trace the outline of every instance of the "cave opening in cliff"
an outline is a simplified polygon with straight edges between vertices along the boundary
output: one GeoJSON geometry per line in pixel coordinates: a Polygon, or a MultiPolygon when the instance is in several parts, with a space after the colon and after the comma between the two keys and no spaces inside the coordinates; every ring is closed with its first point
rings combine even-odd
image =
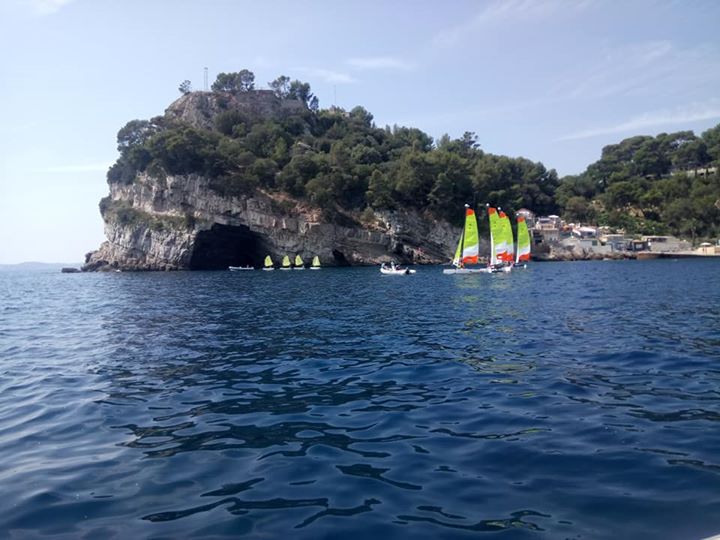
{"type": "Polygon", "coordinates": [[[233,226],[218,224],[214,224],[210,229],[199,232],[196,238],[195,245],[190,261],[190,270],[225,270],[230,266],[260,266],[265,255],[261,239],[246,226],[233,226]]]}
{"type": "Polygon", "coordinates": [[[332,252],[335,263],[339,266],[350,266],[350,264],[347,260],[344,254],[338,250],[334,249],[332,252]]]}

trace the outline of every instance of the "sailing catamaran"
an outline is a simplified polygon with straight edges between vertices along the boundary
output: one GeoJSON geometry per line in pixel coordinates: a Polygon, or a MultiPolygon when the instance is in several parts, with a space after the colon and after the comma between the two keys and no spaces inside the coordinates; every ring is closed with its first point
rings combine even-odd
{"type": "Polygon", "coordinates": [[[291,270],[292,268],[291,266],[289,256],[285,255],[282,260],[281,266],[281,270],[291,270]]]}
{"type": "Polygon", "coordinates": [[[474,210],[466,204],[465,222],[452,263],[455,268],[442,270],[444,274],[465,274],[481,272],[485,270],[479,268],[466,268],[465,264],[477,264],[478,260],[479,246],[477,222],[474,210]]]}
{"type": "Polygon", "coordinates": [[[513,238],[512,231],[508,217],[501,209],[497,209],[486,205],[488,209],[488,214],[490,226],[491,255],[488,266],[485,271],[489,273],[494,273],[502,271],[506,272],[510,272],[513,258],[513,238]]]}
{"type": "Polygon", "coordinates": [[[305,269],[304,262],[298,253],[296,255],[293,269],[296,270],[303,270],[305,269]]]}
{"type": "Polygon", "coordinates": [[[517,216],[517,248],[514,266],[526,268],[530,259],[531,245],[527,224],[524,216],[517,216]]]}
{"type": "Polygon", "coordinates": [[[271,257],[267,255],[264,260],[264,265],[263,270],[266,271],[270,271],[275,269],[271,257]]]}
{"type": "Polygon", "coordinates": [[[513,263],[514,247],[514,239],[509,218],[500,208],[499,210],[499,216],[501,221],[504,240],[506,249],[502,259],[506,263],[513,263]]]}
{"type": "Polygon", "coordinates": [[[313,270],[318,270],[321,268],[320,261],[318,256],[314,256],[312,262],[310,269],[313,270]]]}

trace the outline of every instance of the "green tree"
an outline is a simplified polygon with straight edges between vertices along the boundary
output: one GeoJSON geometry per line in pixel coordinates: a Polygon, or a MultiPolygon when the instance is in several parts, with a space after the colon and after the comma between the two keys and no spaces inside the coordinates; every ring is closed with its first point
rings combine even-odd
{"type": "Polygon", "coordinates": [[[179,85],[178,89],[184,96],[192,91],[191,85],[191,81],[187,80],[185,80],[179,85]]]}
{"type": "Polygon", "coordinates": [[[288,76],[281,75],[273,81],[267,84],[279,99],[285,99],[289,97],[290,91],[290,84],[291,80],[288,76]]]}
{"type": "Polygon", "coordinates": [[[196,173],[217,176],[225,172],[223,166],[226,162],[216,150],[221,137],[213,132],[198,129],[188,126],[183,126],[179,128],[161,132],[153,136],[148,142],[149,148],[152,156],[168,174],[179,175],[196,173]]]}
{"type": "Polygon", "coordinates": [[[211,88],[213,92],[219,92],[238,93],[250,91],[254,89],[254,75],[251,71],[244,69],[239,72],[227,73],[219,73],[211,88]]]}
{"type": "Polygon", "coordinates": [[[379,209],[390,209],[394,208],[394,202],[391,183],[387,175],[383,174],[379,169],[375,169],[372,173],[369,180],[368,189],[366,195],[366,200],[371,207],[379,209]]]}
{"type": "Polygon", "coordinates": [[[564,215],[567,220],[583,223],[592,223],[595,218],[595,210],[586,198],[579,196],[573,196],[568,199],[565,205],[564,215]]]}
{"type": "Polygon", "coordinates": [[[677,169],[684,170],[692,169],[700,167],[706,164],[710,161],[705,141],[695,138],[685,142],[674,151],[671,158],[673,166],[677,169]]]}
{"type": "Polygon", "coordinates": [[[394,186],[394,190],[400,202],[419,208],[427,206],[427,197],[435,181],[435,175],[432,165],[427,158],[427,154],[414,150],[407,150],[395,164],[390,173],[394,186]]]}
{"type": "Polygon", "coordinates": [[[247,116],[237,109],[232,109],[219,113],[214,119],[215,125],[219,132],[223,134],[223,135],[235,137],[246,134],[247,130],[247,126],[250,122],[247,116]]]}
{"type": "Polygon", "coordinates": [[[639,194],[635,184],[629,181],[615,182],[606,190],[604,198],[610,208],[620,209],[633,204],[638,201],[639,194]]]}
{"type": "Polygon", "coordinates": [[[317,111],[319,103],[317,98],[311,91],[310,85],[297,80],[294,80],[289,83],[287,94],[287,98],[301,100],[311,111],[317,111]]]}
{"type": "Polygon", "coordinates": [[[159,131],[158,126],[147,120],[131,120],[122,128],[118,131],[117,135],[118,151],[123,153],[129,149],[143,144],[153,135],[159,131]]]}
{"type": "Polygon", "coordinates": [[[702,139],[705,143],[708,156],[717,166],[720,166],[720,123],[716,126],[709,129],[702,133],[702,139]]]}
{"type": "Polygon", "coordinates": [[[364,108],[360,106],[355,106],[349,113],[349,117],[352,122],[360,123],[358,124],[364,128],[368,128],[372,126],[373,119],[373,115],[364,108]]]}
{"type": "Polygon", "coordinates": [[[309,181],[305,187],[305,191],[309,199],[318,206],[323,209],[328,209],[332,207],[334,202],[333,181],[331,177],[327,175],[322,175],[309,181]]]}

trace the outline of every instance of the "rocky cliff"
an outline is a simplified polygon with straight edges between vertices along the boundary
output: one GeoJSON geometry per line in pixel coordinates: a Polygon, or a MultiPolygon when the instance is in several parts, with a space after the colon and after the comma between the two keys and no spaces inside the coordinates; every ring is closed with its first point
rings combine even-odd
{"type": "Polygon", "coordinates": [[[247,197],[221,197],[210,188],[208,179],[197,175],[167,177],[162,180],[141,174],[131,185],[111,185],[111,193],[101,204],[107,240],[98,250],[87,255],[84,270],[153,270],[224,269],[231,265],[259,265],[268,253],[278,262],[281,255],[298,253],[307,261],[317,254],[323,265],[375,264],[392,258],[407,263],[441,263],[451,259],[459,230],[446,224],[424,219],[414,211],[401,211],[376,213],[371,224],[359,224],[348,214],[344,225],[324,222],[319,211],[282,195],[259,192],[247,197]]]}

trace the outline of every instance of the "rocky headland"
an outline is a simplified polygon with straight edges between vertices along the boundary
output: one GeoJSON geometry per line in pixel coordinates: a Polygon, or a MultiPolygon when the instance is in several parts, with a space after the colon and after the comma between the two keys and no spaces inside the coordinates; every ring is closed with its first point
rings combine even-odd
{"type": "MultiPolygon", "coordinates": [[[[109,178],[110,194],[99,203],[107,240],[97,250],[87,254],[83,269],[87,271],[224,269],[231,265],[260,265],[265,255],[270,254],[277,263],[284,254],[300,254],[307,262],[316,254],[323,265],[352,265],[373,264],[392,259],[405,263],[441,263],[451,259],[459,232],[458,228],[414,209],[376,210],[369,215],[337,208],[329,219],[318,207],[284,192],[257,188],[247,193],[228,193],[217,190],[217,179],[202,173],[170,174],[163,170],[148,168],[120,181],[109,178]]],[[[228,111],[237,111],[255,118],[273,117],[304,110],[304,104],[297,100],[280,99],[272,91],[260,90],[232,95],[207,92],[195,92],[182,96],[167,109],[164,116],[154,120],[155,124],[180,123],[204,130],[214,130],[220,115],[228,111]]]]}
{"type": "MultiPolygon", "coordinates": [[[[697,233],[713,234],[718,205],[713,191],[718,172],[668,174],[667,165],[681,159],[674,146],[705,148],[710,155],[720,125],[699,138],[686,131],[656,138],[637,137],[603,148],[603,157],[580,176],[559,179],[555,170],[527,159],[495,155],[483,151],[474,133],[466,132],[456,140],[445,135],[436,140],[417,128],[397,126],[376,127],[372,115],[360,105],[349,111],[334,107],[320,110],[308,84],[282,76],[268,84],[270,89],[255,90],[253,73],[220,74],[211,91],[191,92],[181,84],[182,95],[160,116],[147,120],[131,120],[117,134],[119,157],[107,174],[109,194],[99,202],[107,240],[95,251],[87,254],[83,270],[203,270],[252,265],[258,268],[267,254],[277,262],[284,256],[300,255],[306,262],[317,255],[323,266],[366,265],[394,260],[404,264],[445,264],[452,259],[460,232],[464,204],[473,201],[480,208],[487,202],[502,208],[510,215],[525,208],[542,217],[564,212],[580,221],[602,217],[608,226],[636,233],[647,230],[663,232],[685,227],[686,213],[670,199],[679,193],[703,194],[693,208],[703,207],[697,233]],[[661,163],[638,163],[648,145],[663,149],[661,163]],[[654,204],[643,210],[633,196],[652,188],[654,204]]],[[[551,238],[532,247],[534,260],[580,260],[635,256],[551,238]]],[[[489,253],[487,220],[479,212],[480,255],[489,253]]]]}

